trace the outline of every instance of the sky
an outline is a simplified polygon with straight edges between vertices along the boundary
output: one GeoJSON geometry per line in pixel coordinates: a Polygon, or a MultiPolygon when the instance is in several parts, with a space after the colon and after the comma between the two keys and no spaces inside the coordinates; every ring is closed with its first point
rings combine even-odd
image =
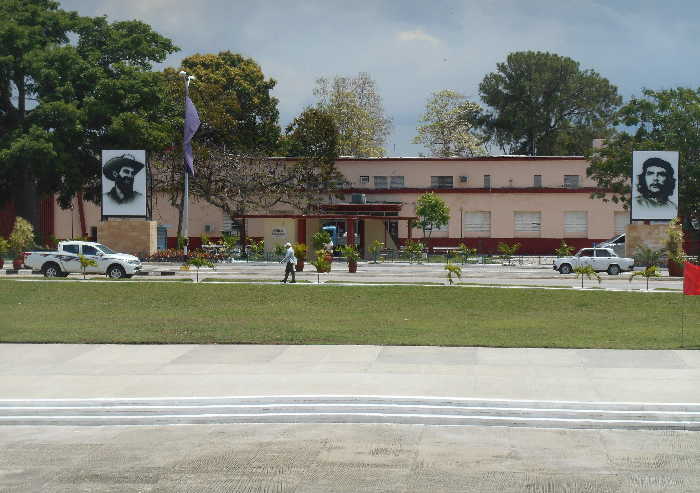
{"type": "Polygon", "coordinates": [[[693,0],[375,0],[371,1],[301,0],[60,0],[62,8],[89,16],[106,15],[110,21],[139,19],[173,41],[182,50],[170,56],[162,66],[177,67],[182,59],[196,53],[236,52],[257,60],[266,76],[277,81],[273,94],[279,101],[280,123],[284,127],[307,106],[316,103],[312,92],[318,77],[353,76],[366,71],[376,82],[387,115],[393,120],[393,131],[386,145],[387,156],[417,156],[426,149],[411,143],[431,93],[446,89],[457,91],[480,103],[478,88],[480,81],[513,51],[546,51],[575,59],[583,69],[592,69],[609,80],[626,100],[647,88],[659,90],[679,87],[700,88],[700,57],[697,41],[700,37],[700,2],[693,0]]]}

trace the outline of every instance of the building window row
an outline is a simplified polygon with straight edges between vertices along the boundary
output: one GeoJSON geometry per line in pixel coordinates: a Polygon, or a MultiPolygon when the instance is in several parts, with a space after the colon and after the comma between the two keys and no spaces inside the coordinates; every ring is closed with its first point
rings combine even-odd
{"type": "MultiPolygon", "coordinates": [[[[373,176],[373,186],[377,189],[396,189],[405,187],[405,176],[373,176]]],[[[430,187],[434,189],[450,189],[454,188],[454,176],[431,176],[430,187]]],[[[575,189],[581,186],[580,175],[564,175],[563,187],[575,189]]],[[[494,186],[490,173],[483,175],[483,188],[490,189],[494,186]]],[[[533,177],[532,186],[536,188],[543,188],[542,175],[536,173],[533,177]]],[[[359,181],[360,185],[370,185],[370,176],[366,175],[361,175],[359,181]]],[[[466,183],[468,180],[468,176],[460,176],[460,183],[466,183]]],[[[509,188],[513,186],[513,181],[511,178],[508,183],[509,188]]]]}
{"type": "MultiPolygon", "coordinates": [[[[379,189],[384,189],[393,188],[391,189],[404,188],[405,186],[405,181],[404,176],[374,176],[373,179],[374,184],[374,188],[379,189]]],[[[369,183],[369,176],[361,176],[360,184],[369,183]]]]}

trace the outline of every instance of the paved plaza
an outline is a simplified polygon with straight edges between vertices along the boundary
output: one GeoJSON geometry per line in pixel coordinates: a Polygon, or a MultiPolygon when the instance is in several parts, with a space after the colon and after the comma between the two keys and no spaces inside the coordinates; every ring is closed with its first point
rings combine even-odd
{"type": "Polygon", "coordinates": [[[659,424],[658,412],[665,412],[663,422],[697,423],[700,394],[700,352],[694,351],[657,351],[349,346],[123,345],[44,345],[0,344],[0,415],[7,422],[0,426],[0,491],[92,491],[270,491],[339,492],[490,491],[509,492],[598,491],[607,492],[700,491],[700,433],[659,424]],[[502,424],[491,422],[453,425],[431,424],[426,406],[444,405],[440,413],[471,405],[469,415],[506,416],[502,424]],[[147,416],[134,425],[85,422],[67,427],[47,416],[83,416],[91,414],[110,421],[117,415],[147,416]],[[257,417],[244,423],[220,424],[221,408],[247,406],[246,415],[257,417]],[[618,412],[617,421],[632,412],[641,429],[617,428],[592,421],[610,419],[610,412],[618,412]],[[408,405],[413,421],[408,424],[399,418],[358,420],[357,416],[373,415],[372,405],[380,406],[379,414],[399,416],[398,407],[408,405]],[[149,421],[148,412],[156,417],[197,414],[200,424],[182,425],[177,420],[149,421]],[[592,423],[581,428],[566,423],[582,411],[592,423]],[[342,404],[341,415],[330,422],[309,415],[327,414],[342,404]],[[41,417],[35,424],[7,424],[19,416],[41,417]],[[526,409],[544,408],[555,416],[528,415],[526,409]],[[537,427],[526,419],[560,419],[537,427]],[[391,401],[389,396],[403,396],[411,402],[391,401]],[[284,413],[274,410],[283,403],[284,413]]]}

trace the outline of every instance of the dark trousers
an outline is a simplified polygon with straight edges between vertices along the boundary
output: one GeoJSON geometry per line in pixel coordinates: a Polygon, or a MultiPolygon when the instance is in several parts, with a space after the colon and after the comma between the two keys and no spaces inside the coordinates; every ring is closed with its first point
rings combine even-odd
{"type": "Polygon", "coordinates": [[[295,282],[295,264],[291,262],[287,262],[285,271],[284,282],[287,282],[288,277],[291,272],[292,282],[295,282]]]}

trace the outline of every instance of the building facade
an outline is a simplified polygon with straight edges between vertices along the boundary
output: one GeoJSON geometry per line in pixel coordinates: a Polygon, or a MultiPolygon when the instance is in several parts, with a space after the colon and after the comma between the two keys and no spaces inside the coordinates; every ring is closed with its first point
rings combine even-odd
{"type": "MultiPolygon", "coordinates": [[[[202,234],[214,239],[226,232],[236,232],[238,221],[246,220],[247,236],[266,240],[268,250],[285,241],[307,242],[311,235],[325,225],[336,226],[338,243],[346,242],[348,232],[364,252],[374,239],[383,242],[387,248],[399,248],[410,239],[424,241],[429,234],[432,247],[450,247],[464,243],[482,253],[496,253],[498,243],[521,243],[519,254],[551,254],[562,240],[578,248],[607,239],[624,230],[629,221],[629,213],[619,204],[591,198],[596,184],[586,176],[587,161],[582,157],[549,157],[499,156],[472,158],[339,158],[336,165],[350,183],[341,198],[333,198],[321,205],[320,214],[303,216],[294,210],[279,208],[239,218],[229,218],[220,209],[194,198],[190,199],[189,233],[192,247],[197,247],[202,234]],[[450,208],[450,221],[445,227],[426,233],[414,226],[416,202],[420,195],[431,191],[440,195],[450,208]]],[[[99,205],[85,202],[77,197],[71,210],[63,210],[48,201],[42,207],[43,222],[53,231],[43,231],[58,238],[85,236],[97,239],[97,232],[102,218],[99,205]]],[[[159,224],[159,248],[176,246],[178,212],[163,195],[155,195],[152,199],[152,219],[159,224]]]]}

